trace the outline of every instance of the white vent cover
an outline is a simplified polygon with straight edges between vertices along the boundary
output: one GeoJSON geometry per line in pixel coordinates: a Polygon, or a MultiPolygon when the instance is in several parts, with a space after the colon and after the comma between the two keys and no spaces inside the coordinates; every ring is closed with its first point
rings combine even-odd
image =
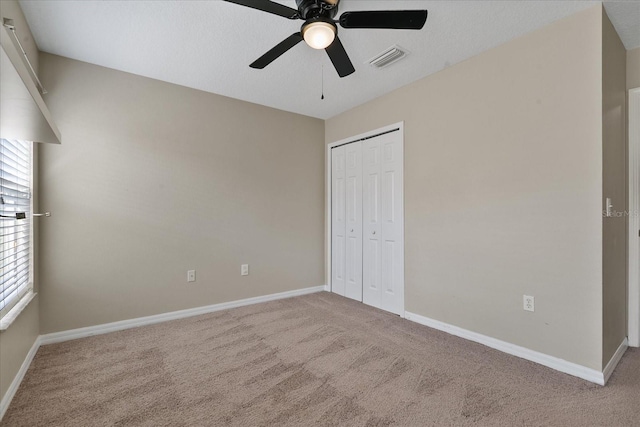
{"type": "Polygon", "coordinates": [[[394,45],[381,53],[377,55],[368,61],[369,65],[370,65],[376,68],[382,68],[396,62],[401,59],[405,57],[408,53],[405,49],[397,45],[394,45]]]}

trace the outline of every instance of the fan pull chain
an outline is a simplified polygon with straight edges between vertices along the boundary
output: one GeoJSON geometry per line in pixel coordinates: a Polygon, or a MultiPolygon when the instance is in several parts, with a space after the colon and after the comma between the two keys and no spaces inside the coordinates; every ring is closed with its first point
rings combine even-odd
{"type": "Polygon", "coordinates": [[[321,90],[322,88],[321,100],[324,100],[324,66],[322,63],[321,80],[321,90]]]}

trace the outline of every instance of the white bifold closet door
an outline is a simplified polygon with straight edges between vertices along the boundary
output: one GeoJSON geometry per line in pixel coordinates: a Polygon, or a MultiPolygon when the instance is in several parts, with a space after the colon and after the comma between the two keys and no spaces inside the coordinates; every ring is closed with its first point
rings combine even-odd
{"type": "Polygon", "coordinates": [[[393,132],[363,141],[363,174],[364,178],[363,191],[363,303],[401,315],[404,309],[404,236],[403,213],[403,146],[398,132],[393,132]]]}
{"type": "Polygon", "coordinates": [[[346,280],[345,276],[346,272],[346,207],[346,168],[345,147],[343,146],[331,150],[332,156],[332,174],[331,207],[332,212],[331,235],[331,282],[332,292],[345,296],[346,284],[346,280]]]}
{"type": "Polygon", "coordinates": [[[356,143],[338,147],[332,150],[332,272],[332,282],[333,292],[362,302],[362,169],[361,144],[356,143]]]}
{"type": "Polygon", "coordinates": [[[400,132],[393,132],[372,138],[332,148],[332,195],[331,199],[332,231],[331,259],[332,263],[332,292],[361,301],[372,306],[401,315],[404,309],[403,172],[403,149],[400,132]]]}
{"type": "Polygon", "coordinates": [[[363,271],[362,232],[362,160],[361,151],[362,147],[360,143],[352,143],[344,146],[346,154],[346,285],[345,296],[362,302],[363,294],[363,288],[362,275],[363,271]]]}

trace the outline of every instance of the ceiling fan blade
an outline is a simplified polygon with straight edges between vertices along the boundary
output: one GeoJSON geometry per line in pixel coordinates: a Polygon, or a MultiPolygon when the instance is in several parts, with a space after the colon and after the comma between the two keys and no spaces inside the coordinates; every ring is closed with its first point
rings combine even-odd
{"type": "Polygon", "coordinates": [[[330,46],[325,49],[333,64],[340,77],[345,77],[356,71],[346,52],[339,38],[336,35],[334,42],[330,46]]]}
{"type": "Polygon", "coordinates": [[[408,29],[417,30],[422,29],[426,22],[428,10],[397,10],[395,11],[360,11],[346,12],[341,15],[339,20],[340,24],[343,28],[361,28],[384,29],[408,29]]]}
{"type": "Polygon", "coordinates": [[[251,68],[262,69],[293,47],[303,40],[303,36],[299,33],[295,33],[290,36],[281,42],[251,64],[250,65],[251,68]]]}
{"type": "Polygon", "coordinates": [[[284,17],[290,19],[299,19],[300,17],[298,11],[294,9],[272,1],[268,0],[223,0],[225,1],[252,8],[270,13],[284,17]]]}

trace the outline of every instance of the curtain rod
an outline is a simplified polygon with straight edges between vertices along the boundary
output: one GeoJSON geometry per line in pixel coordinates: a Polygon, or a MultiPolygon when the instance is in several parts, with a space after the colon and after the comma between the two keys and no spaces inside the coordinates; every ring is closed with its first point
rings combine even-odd
{"type": "Polygon", "coordinates": [[[18,36],[15,30],[15,26],[13,24],[13,20],[5,18],[3,20],[3,26],[7,28],[11,32],[19,47],[22,52],[25,59],[28,65],[32,75],[37,83],[38,89],[41,94],[45,94],[48,92],[44,88],[37,75],[29,59],[25,50],[21,44],[18,36]]]}
{"type": "Polygon", "coordinates": [[[400,128],[395,128],[390,130],[386,131],[373,135],[365,137],[355,140],[347,142],[331,147],[331,149],[337,148],[345,145],[357,142],[363,141],[394,132],[400,130],[400,128]]]}

